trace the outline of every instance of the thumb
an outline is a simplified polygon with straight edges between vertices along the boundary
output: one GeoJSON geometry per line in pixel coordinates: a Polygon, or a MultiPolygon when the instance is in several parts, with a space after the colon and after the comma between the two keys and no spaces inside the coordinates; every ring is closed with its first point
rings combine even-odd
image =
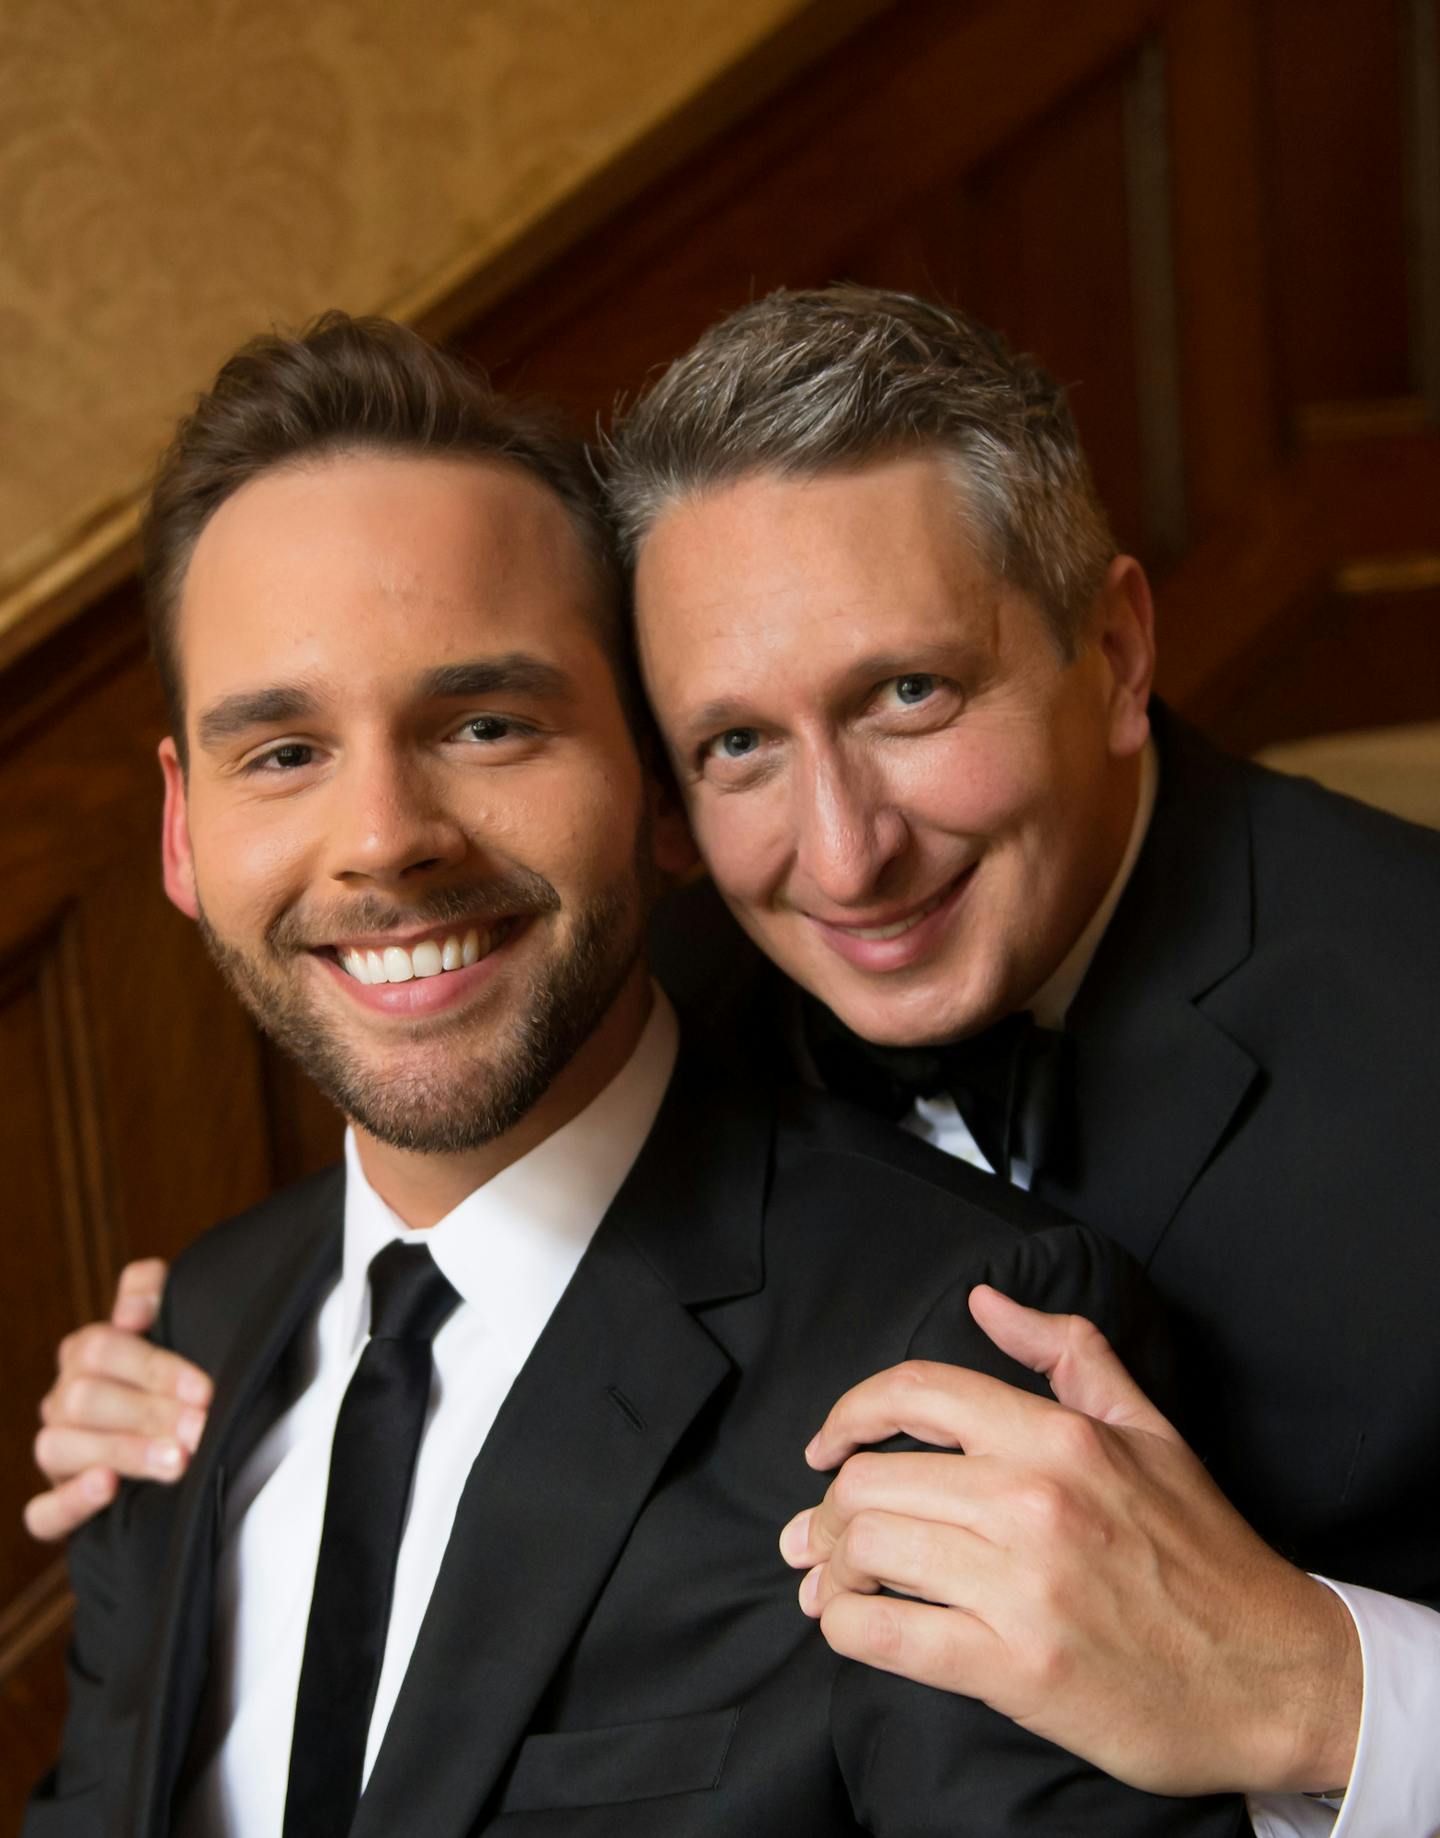
{"type": "Polygon", "coordinates": [[[1066,1407],[1113,1426],[1138,1429],[1178,1443],[1179,1435],[1133,1380],[1102,1332],[1083,1316],[1049,1313],[1018,1303],[987,1284],[978,1286],[969,1293],[970,1313],[990,1340],[1004,1353],[1034,1371],[1045,1375],[1057,1400],[1066,1407]]]}
{"type": "Polygon", "coordinates": [[[157,1317],[168,1271],[167,1263],[160,1258],[132,1261],[121,1271],[110,1319],[113,1325],[137,1333],[147,1332],[157,1317]]]}

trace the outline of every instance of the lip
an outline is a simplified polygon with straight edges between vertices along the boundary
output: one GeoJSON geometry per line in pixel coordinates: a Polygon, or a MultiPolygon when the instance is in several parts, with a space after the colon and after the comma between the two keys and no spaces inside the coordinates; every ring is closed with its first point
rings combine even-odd
{"type": "MultiPolygon", "coordinates": [[[[312,957],[353,1002],[372,1014],[409,1019],[425,1017],[453,1010],[471,998],[488,983],[529,928],[529,918],[515,920],[504,940],[471,966],[429,977],[416,977],[403,983],[363,984],[348,974],[336,957],[324,952],[312,952],[312,957]]],[[[453,927],[419,932],[412,935],[387,934],[376,949],[392,943],[408,948],[431,937],[451,935],[453,927]]],[[[361,946],[362,941],[346,939],[343,944],[361,946]]]]}
{"type": "MultiPolygon", "coordinates": [[[[833,924],[810,914],[805,915],[824,943],[850,966],[873,973],[889,973],[911,967],[928,956],[943,935],[974,877],[974,862],[956,878],[934,908],[909,930],[890,939],[865,939],[856,936],[853,929],[833,924]]],[[[927,903],[922,901],[906,908],[851,923],[873,927],[895,923],[927,903]]]]}

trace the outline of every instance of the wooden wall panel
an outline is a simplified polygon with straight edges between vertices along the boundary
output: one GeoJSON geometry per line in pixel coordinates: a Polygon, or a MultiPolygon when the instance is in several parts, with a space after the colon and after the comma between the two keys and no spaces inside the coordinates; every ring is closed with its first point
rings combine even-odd
{"type": "Polygon", "coordinates": [[[1410,360],[1404,121],[1405,0],[1269,0],[1265,56],[1267,157],[1272,189],[1280,371],[1287,408],[1296,417],[1315,405],[1408,395],[1415,383],[1410,360]]]}

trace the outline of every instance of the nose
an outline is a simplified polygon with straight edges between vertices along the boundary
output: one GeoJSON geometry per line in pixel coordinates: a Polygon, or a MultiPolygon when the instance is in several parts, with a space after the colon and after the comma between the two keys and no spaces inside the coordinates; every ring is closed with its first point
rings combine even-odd
{"type": "Polygon", "coordinates": [[[873,898],[891,864],[904,852],[909,833],[904,816],[889,794],[884,778],[871,762],[836,750],[813,758],[796,780],[794,821],[796,834],[795,867],[805,887],[833,906],[855,906],[873,898]]]}
{"type": "Polygon", "coordinates": [[[461,861],[469,845],[466,831],[449,810],[423,768],[394,751],[387,749],[351,757],[332,784],[333,805],[328,826],[329,872],[334,879],[352,887],[365,883],[390,888],[461,861]]]}

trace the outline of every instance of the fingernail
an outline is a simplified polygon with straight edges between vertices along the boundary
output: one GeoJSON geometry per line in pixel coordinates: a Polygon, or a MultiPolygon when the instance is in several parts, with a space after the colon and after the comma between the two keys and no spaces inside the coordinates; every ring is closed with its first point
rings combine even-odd
{"type": "Polygon", "coordinates": [[[188,1369],[181,1374],[177,1383],[177,1394],[183,1402],[203,1408],[209,1405],[211,1393],[210,1381],[204,1374],[188,1369]]]}
{"type": "Polygon", "coordinates": [[[821,1577],[823,1566],[817,1565],[809,1571],[802,1581],[799,1591],[799,1600],[802,1610],[811,1616],[818,1614],[821,1577]]]}
{"type": "Polygon", "coordinates": [[[203,1411],[196,1409],[189,1409],[183,1412],[176,1425],[176,1435],[180,1443],[192,1454],[197,1450],[205,1426],[206,1416],[203,1411]]]}
{"type": "Polygon", "coordinates": [[[147,1470],[157,1478],[168,1479],[178,1475],[182,1467],[183,1452],[178,1442],[162,1440],[151,1443],[147,1449],[146,1460],[147,1470]]]}
{"type": "Polygon", "coordinates": [[[821,1439],[821,1433],[817,1433],[806,1446],[804,1456],[807,1462],[812,1466],[819,1466],[818,1458],[821,1439]]]}
{"type": "Polygon", "coordinates": [[[812,1509],[808,1509],[791,1520],[784,1528],[780,1536],[780,1549],[782,1556],[789,1563],[797,1566],[805,1562],[809,1544],[809,1532],[812,1509]]]}

